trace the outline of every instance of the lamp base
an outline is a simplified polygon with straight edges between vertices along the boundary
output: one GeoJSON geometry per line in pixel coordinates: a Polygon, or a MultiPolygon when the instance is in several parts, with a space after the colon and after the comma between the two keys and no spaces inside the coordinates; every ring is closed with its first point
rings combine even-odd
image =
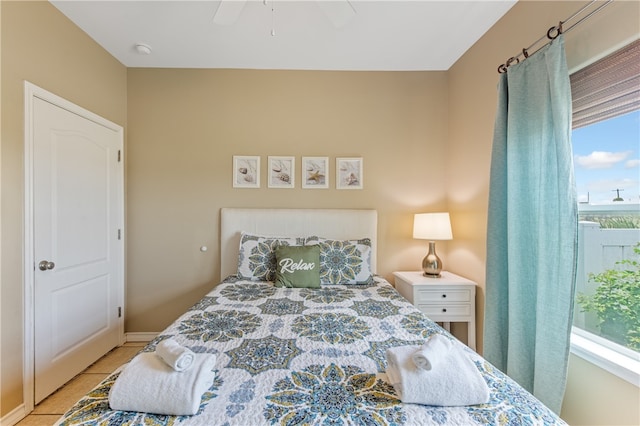
{"type": "Polygon", "coordinates": [[[432,274],[425,272],[423,272],[422,276],[429,278],[440,278],[443,276],[439,273],[440,274],[432,274]]]}
{"type": "Polygon", "coordinates": [[[442,263],[440,259],[437,255],[435,251],[435,242],[430,240],[429,245],[429,252],[424,258],[422,262],[423,276],[433,278],[441,278],[442,263]]]}

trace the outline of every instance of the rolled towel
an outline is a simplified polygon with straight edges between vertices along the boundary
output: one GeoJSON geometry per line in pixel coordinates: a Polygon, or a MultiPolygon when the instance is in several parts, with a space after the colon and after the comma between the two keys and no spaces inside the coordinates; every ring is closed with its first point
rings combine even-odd
{"type": "Polygon", "coordinates": [[[182,372],[190,368],[192,365],[195,358],[195,354],[190,349],[183,346],[173,339],[170,338],[162,341],[156,345],[156,352],[160,358],[176,371],[182,372]]]}
{"type": "Polygon", "coordinates": [[[434,334],[418,349],[412,354],[411,358],[417,367],[429,371],[436,367],[441,361],[447,357],[452,346],[451,340],[445,336],[440,334],[434,334]]]}
{"type": "Polygon", "coordinates": [[[123,369],[112,386],[109,393],[109,405],[112,410],[133,411],[169,415],[192,415],[198,412],[203,394],[211,387],[215,378],[214,366],[217,356],[210,354],[196,354],[191,368],[183,372],[177,372],[165,363],[155,352],[145,352],[134,357],[123,369]]]}
{"type": "Polygon", "coordinates": [[[390,348],[386,351],[387,368],[386,373],[398,396],[403,403],[410,403],[440,406],[462,406],[488,403],[490,395],[490,391],[484,379],[473,362],[463,351],[454,344],[446,357],[442,359],[438,366],[430,371],[426,371],[417,367],[411,358],[412,354],[416,351],[417,346],[406,346],[390,348]]]}

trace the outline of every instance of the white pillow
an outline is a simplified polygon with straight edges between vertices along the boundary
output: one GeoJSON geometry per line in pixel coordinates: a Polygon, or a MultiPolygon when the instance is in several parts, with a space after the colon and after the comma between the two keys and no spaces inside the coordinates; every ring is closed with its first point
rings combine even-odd
{"type": "Polygon", "coordinates": [[[256,281],[274,281],[276,274],[276,266],[275,249],[279,246],[283,245],[290,246],[300,246],[304,245],[304,238],[288,237],[263,236],[242,232],[240,241],[238,263],[238,278],[256,281]]]}
{"type": "Polygon", "coordinates": [[[312,245],[316,244],[320,245],[320,279],[322,284],[371,284],[373,281],[373,277],[371,265],[371,255],[372,249],[371,240],[368,238],[353,240],[335,240],[314,236],[310,236],[305,239],[305,245],[312,245]]]}

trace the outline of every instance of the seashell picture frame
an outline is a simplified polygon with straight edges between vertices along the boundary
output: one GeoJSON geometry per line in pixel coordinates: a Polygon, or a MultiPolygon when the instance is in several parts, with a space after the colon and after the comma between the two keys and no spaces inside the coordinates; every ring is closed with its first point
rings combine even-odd
{"type": "Polygon", "coordinates": [[[260,188],[260,156],[233,156],[233,188],[260,188]]]}
{"type": "Polygon", "coordinates": [[[295,187],[295,157],[289,156],[268,156],[268,188],[284,188],[291,189],[295,187]]]}
{"type": "Polygon", "coordinates": [[[301,187],[307,189],[329,189],[329,157],[302,157],[302,176],[301,187]]]}
{"type": "Polygon", "coordinates": [[[336,189],[363,189],[363,158],[360,157],[356,158],[336,158],[336,189]]]}

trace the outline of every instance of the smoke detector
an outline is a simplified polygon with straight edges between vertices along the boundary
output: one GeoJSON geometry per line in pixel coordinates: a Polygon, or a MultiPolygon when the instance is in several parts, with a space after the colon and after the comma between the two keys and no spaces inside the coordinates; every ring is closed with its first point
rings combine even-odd
{"type": "Polygon", "coordinates": [[[137,53],[141,55],[147,55],[151,54],[152,50],[150,46],[146,44],[142,43],[135,43],[134,47],[137,53]]]}

